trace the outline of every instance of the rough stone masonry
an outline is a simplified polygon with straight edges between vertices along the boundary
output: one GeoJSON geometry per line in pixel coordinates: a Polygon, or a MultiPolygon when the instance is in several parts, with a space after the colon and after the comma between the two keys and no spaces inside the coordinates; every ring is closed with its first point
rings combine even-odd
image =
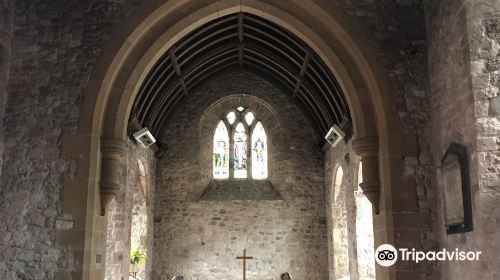
{"type": "MultiPolygon", "coordinates": [[[[419,157],[405,159],[405,175],[415,181],[415,190],[419,196],[419,214],[426,227],[418,246],[428,249],[448,246],[483,250],[484,258],[476,269],[450,262],[438,268],[427,268],[422,278],[429,279],[467,278],[498,279],[498,246],[490,244],[499,230],[499,143],[500,126],[499,115],[499,8],[498,1],[482,0],[405,0],[361,1],[331,0],[361,26],[393,80],[399,114],[405,131],[418,134],[419,157]],[[443,233],[439,174],[435,174],[443,152],[451,140],[467,144],[470,149],[472,177],[475,231],[464,235],[448,236],[443,233]]],[[[144,0],[102,0],[80,1],[45,0],[38,1],[24,0],[11,1],[3,0],[0,4],[0,140],[0,279],[53,279],[57,270],[72,271],[72,256],[63,250],[56,249],[55,230],[72,227],[72,217],[61,212],[61,181],[75,174],[75,163],[60,157],[61,139],[75,132],[84,88],[95,63],[111,35],[144,0]]],[[[157,213],[172,213],[181,220],[187,219],[183,214],[204,212],[184,200],[185,192],[174,193],[172,188],[172,201],[166,200],[166,193],[158,199],[168,202],[169,211],[159,208],[157,213]]],[[[216,233],[229,210],[226,206],[211,205],[218,211],[204,213],[214,225],[206,225],[216,233]]],[[[197,182],[202,179],[169,177],[162,173],[161,184],[172,186],[171,180],[197,182]]],[[[167,216],[157,215],[157,236],[169,236],[168,227],[160,227],[167,216]]],[[[304,235],[312,241],[324,225],[319,220],[317,228],[304,235]]],[[[260,240],[281,237],[279,232],[263,232],[260,240]]],[[[177,251],[185,260],[190,258],[189,251],[177,251]]],[[[276,210],[278,219],[288,213],[276,210]]],[[[274,209],[286,209],[272,201],[274,209]]],[[[319,214],[299,204],[295,210],[308,209],[319,214]]],[[[198,239],[192,246],[204,246],[198,239]]],[[[268,213],[267,207],[261,206],[260,211],[268,213]]],[[[300,193],[301,197],[310,197],[309,193],[300,193]]],[[[188,189],[187,182],[180,190],[188,189]]],[[[321,177],[314,180],[326,181],[321,177]]]]}
{"type": "MultiPolygon", "coordinates": [[[[325,216],[322,158],[318,140],[313,138],[312,126],[282,90],[249,72],[233,71],[206,83],[190,94],[174,114],[163,137],[167,150],[165,154],[158,162],[158,174],[155,219],[155,252],[153,268],[153,279],[162,279],[166,276],[182,275],[189,279],[234,279],[240,277],[242,271],[241,262],[234,258],[245,250],[255,258],[248,263],[248,279],[277,279],[282,272],[289,272],[295,279],[328,279],[325,216]],[[211,180],[211,164],[213,133],[221,118],[202,118],[209,105],[215,103],[222,97],[242,94],[257,97],[269,103],[283,122],[278,128],[275,121],[265,128],[269,138],[270,181],[282,196],[282,200],[249,200],[224,200],[199,201],[201,193],[211,180]],[[207,126],[206,133],[199,134],[198,128],[207,126]]],[[[232,103],[235,108],[241,105],[254,112],[258,121],[266,115],[258,104],[243,96],[232,103]]],[[[234,180],[233,188],[238,188],[238,181],[234,180]]],[[[229,111],[232,106],[220,106],[229,111]]]]}

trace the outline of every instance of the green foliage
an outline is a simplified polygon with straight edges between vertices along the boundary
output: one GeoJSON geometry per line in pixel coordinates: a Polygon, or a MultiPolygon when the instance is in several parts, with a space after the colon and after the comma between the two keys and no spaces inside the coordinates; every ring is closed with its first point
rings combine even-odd
{"type": "Polygon", "coordinates": [[[145,250],[139,247],[132,250],[130,256],[130,263],[133,264],[140,264],[144,263],[147,259],[147,254],[145,250]]]}

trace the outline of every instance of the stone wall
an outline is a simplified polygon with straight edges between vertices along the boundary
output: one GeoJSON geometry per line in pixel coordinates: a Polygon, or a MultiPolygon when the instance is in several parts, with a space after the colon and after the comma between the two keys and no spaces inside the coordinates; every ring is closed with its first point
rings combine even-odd
{"type": "Polygon", "coordinates": [[[426,102],[426,97],[429,92],[426,57],[426,36],[423,0],[388,0],[366,1],[338,0],[329,0],[336,4],[358,24],[366,35],[365,39],[371,43],[379,57],[379,61],[383,63],[394,85],[394,93],[404,132],[421,134],[428,119],[428,110],[426,102]]]}
{"type": "MultiPolygon", "coordinates": [[[[128,146],[128,162],[126,187],[122,188],[117,196],[111,203],[107,214],[108,218],[105,279],[110,280],[117,280],[128,279],[130,264],[130,249],[139,246],[148,252],[151,257],[153,248],[151,246],[153,238],[153,208],[155,189],[155,160],[154,153],[149,149],[145,149],[129,141],[128,146]],[[141,178],[141,171],[139,165],[139,160],[144,164],[146,173],[145,178],[141,178]]],[[[150,279],[146,277],[145,271],[141,266],[141,271],[138,275],[141,280],[150,279]]],[[[151,259],[145,265],[149,272],[151,259]]]]}
{"type": "MultiPolygon", "coordinates": [[[[44,0],[35,2],[28,0],[18,0],[6,2],[15,4],[13,19],[11,64],[8,89],[12,97],[8,100],[2,122],[6,128],[0,135],[5,136],[5,153],[2,160],[7,163],[2,169],[2,204],[0,232],[4,237],[1,250],[6,269],[0,267],[0,275],[9,271],[9,278],[14,279],[25,277],[36,279],[52,278],[55,270],[70,270],[73,258],[63,250],[55,249],[56,220],[60,230],[69,229],[73,226],[72,217],[61,213],[61,182],[75,173],[75,163],[60,158],[61,138],[75,133],[82,99],[82,93],[94,64],[114,30],[144,1],[138,0],[102,0],[80,1],[44,0]]],[[[355,18],[373,39],[397,83],[399,105],[403,108],[409,106],[412,110],[401,110],[403,119],[411,119],[407,123],[416,123],[425,115],[419,105],[425,92],[418,81],[425,71],[424,66],[418,58],[424,55],[419,22],[421,15],[418,1],[340,1],[335,1],[349,14],[355,18]],[[408,24],[397,24],[399,19],[404,19],[408,24]],[[398,6],[405,12],[400,14],[398,6]]]]}
{"type": "MultiPolygon", "coordinates": [[[[347,269],[349,279],[353,280],[364,279],[362,280],[375,279],[367,277],[365,271],[373,271],[375,263],[371,263],[369,267],[359,267],[367,264],[365,259],[358,263],[358,250],[369,250],[372,248],[358,248],[358,238],[364,240],[371,239],[373,245],[373,232],[369,235],[357,235],[364,232],[357,230],[357,217],[367,213],[358,213],[357,204],[357,196],[361,196],[366,199],[362,193],[356,195],[358,190],[358,168],[360,160],[354,153],[351,140],[341,142],[334,148],[325,144],[326,157],[325,158],[325,184],[327,203],[326,207],[327,211],[328,243],[330,266],[330,280],[343,279],[338,276],[345,276],[344,270],[347,269]],[[335,255],[340,250],[334,247],[339,244],[347,251],[341,253],[348,258],[347,267],[342,268],[343,273],[338,273],[335,258],[340,257],[335,255]],[[335,179],[340,166],[343,171],[343,178],[340,190],[336,189],[335,179]],[[347,236],[347,240],[337,233],[346,230],[347,236]],[[343,213],[339,215],[340,208],[343,213]],[[338,199],[334,199],[337,194],[338,199]],[[340,242],[335,240],[339,238],[340,242]]],[[[370,221],[373,217],[368,213],[370,221]]]]}
{"type": "MultiPolygon", "coordinates": [[[[0,177],[1,179],[2,173],[4,146],[4,134],[5,136],[3,121],[8,93],[7,88],[11,55],[11,28],[12,22],[13,6],[10,1],[1,1],[0,4],[0,177]]],[[[0,214],[0,235],[2,236],[0,239],[0,248],[2,252],[0,255],[0,278],[5,279],[13,274],[9,272],[12,268],[7,266],[7,262],[10,258],[10,254],[7,250],[12,233],[10,233],[4,216],[0,214]]],[[[0,186],[0,206],[5,203],[3,188],[0,186]]],[[[5,209],[0,208],[0,212],[5,209]]]]}
{"type": "MultiPolygon", "coordinates": [[[[76,131],[84,87],[103,46],[113,31],[139,2],[134,0],[108,1],[17,0],[12,2],[0,1],[0,38],[2,47],[6,47],[4,33],[4,15],[6,3],[13,4],[12,27],[8,37],[11,41],[10,67],[7,87],[9,95],[2,120],[3,128],[0,134],[4,139],[3,165],[0,182],[0,278],[12,280],[23,279],[54,279],[63,275],[67,279],[73,266],[73,257],[56,243],[56,231],[72,229],[74,222],[72,217],[62,212],[62,182],[72,177],[76,170],[76,163],[61,158],[60,153],[62,139],[76,131]],[[58,275],[57,271],[66,272],[58,275]]],[[[0,114],[3,110],[5,86],[0,86],[0,114]]],[[[0,81],[6,82],[3,70],[0,75],[0,81]]],[[[0,65],[5,63],[3,55],[0,65]]],[[[1,48],[0,53],[6,52],[1,48]]]]}
{"type": "Polygon", "coordinates": [[[8,93],[7,88],[11,55],[11,39],[12,17],[14,5],[13,5],[12,1],[4,0],[0,2],[0,178],[2,174],[4,143],[4,137],[3,122],[2,122],[5,110],[6,102],[8,93]]]}
{"type": "MultiPolygon", "coordinates": [[[[496,219],[500,213],[498,206],[500,201],[498,190],[500,183],[499,169],[500,145],[499,141],[500,129],[499,115],[497,109],[499,56],[499,35],[500,3],[496,1],[447,1],[443,0],[426,2],[429,45],[429,57],[433,111],[432,121],[433,133],[436,139],[433,146],[434,160],[436,166],[440,166],[440,160],[452,140],[468,146],[472,197],[474,230],[470,233],[447,235],[445,230],[442,211],[440,211],[438,229],[442,247],[450,249],[458,248],[464,250],[482,251],[480,263],[463,265],[455,262],[442,263],[442,279],[462,278],[469,279],[499,279],[498,268],[500,264],[497,257],[497,247],[490,242],[497,236],[500,225],[496,219]]],[[[443,210],[441,177],[439,171],[436,177],[439,193],[439,209],[443,210]]]]}
{"type": "MultiPolygon", "coordinates": [[[[153,271],[154,279],[168,279],[175,275],[182,275],[190,279],[233,279],[241,277],[242,263],[234,258],[244,250],[255,259],[249,261],[248,277],[252,279],[277,279],[282,272],[289,271],[294,279],[328,279],[327,262],[324,192],[321,151],[311,126],[302,113],[288,98],[286,94],[265,80],[250,73],[235,71],[210,81],[189,94],[172,116],[162,140],[167,146],[166,154],[158,161],[158,172],[155,221],[155,250],[153,271]],[[284,200],[199,201],[199,197],[211,178],[211,156],[212,134],[219,120],[206,117],[207,107],[226,96],[236,94],[242,105],[259,113],[256,118],[278,117],[281,123],[263,123],[269,138],[270,180],[284,200]],[[255,97],[269,103],[277,114],[261,115],[255,97]]],[[[213,110],[225,107],[223,102],[213,110]]]]}
{"type": "Polygon", "coordinates": [[[474,1],[466,0],[467,20],[467,32],[469,43],[472,84],[472,92],[474,100],[474,120],[476,127],[476,139],[472,151],[475,153],[473,167],[478,173],[472,177],[474,189],[473,198],[474,224],[476,230],[464,240],[458,237],[450,238],[450,244],[463,244],[472,250],[482,250],[480,268],[466,271],[462,268],[450,267],[450,277],[460,272],[471,277],[485,279],[500,279],[500,260],[498,256],[499,244],[492,244],[492,240],[497,241],[500,228],[500,128],[500,7],[500,1],[474,1]]]}
{"type": "MultiPolygon", "coordinates": [[[[61,212],[60,182],[75,172],[75,164],[60,158],[60,143],[63,136],[75,133],[83,89],[95,62],[113,30],[140,4],[140,0],[100,1],[41,1],[17,0],[13,9],[11,1],[0,1],[0,13],[15,11],[11,36],[4,37],[5,23],[0,23],[0,66],[0,115],[3,125],[0,142],[0,158],[5,163],[0,174],[1,198],[0,224],[1,246],[0,279],[52,279],[55,270],[71,268],[72,258],[63,250],[55,249],[55,229],[72,228],[72,218],[61,212]],[[4,60],[4,47],[12,44],[12,54],[4,60]],[[10,97],[5,106],[5,85],[7,81],[10,97]],[[4,68],[6,60],[12,67],[4,68]],[[2,144],[6,148],[2,157],[2,144]],[[9,69],[8,77],[4,69],[9,69]]],[[[335,0],[336,4],[359,23],[369,36],[394,81],[399,112],[405,131],[416,132],[419,137],[419,157],[405,159],[407,175],[416,179],[415,189],[404,191],[418,191],[422,217],[418,221],[428,221],[436,229],[443,229],[436,219],[441,206],[435,207],[437,181],[433,171],[449,141],[458,140],[470,146],[473,177],[476,230],[462,238],[440,235],[443,245],[486,246],[479,241],[487,238],[498,229],[496,221],[486,218],[500,215],[494,206],[498,204],[494,187],[498,185],[498,136],[497,50],[498,46],[496,1],[468,1],[466,10],[462,0],[426,1],[430,75],[427,74],[426,43],[422,2],[417,0],[357,1],[335,0]],[[426,82],[429,76],[434,94],[430,95],[426,82]],[[432,123],[426,124],[432,110],[432,123]],[[472,67],[462,64],[470,60],[472,67]]],[[[422,236],[422,246],[428,249],[437,247],[435,234],[428,229],[422,236]]],[[[444,277],[462,273],[475,273],[454,265],[445,269],[444,277]]],[[[485,260],[482,265],[489,267],[496,264],[485,260]]],[[[428,279],[436,279],[438,275],[427,275],[428,279]]],[[[492,254],[494,250],[487,250],[486,254],[492,254]]]]}
{"type": "MultiPolygon", "coordinates": [[[[428,56],[428,49],[425,13],[431,12],[424,9],[424,0],[388,0],[366,1],[332,0],[348,14],[359,25],[366,35],[366,39],[372,43],[381,63],[385,66],[392,82],[399,115],[403,132],[410,135],[415,135],[417,140],[417,155],[404,157],[405,174],[401,174],[405,186],[396,186],[398,192],[412,194],[416,193],[418,200],[414,207],[413,203],[403,206],[405,212],[410,215],[412,220],[418,221],[418,227],[405,228],[407,224],[403,221],[396,226],[396,230],[405,230],[397,240],[402,244],[427,250],[438,248],[438,237],[436,233],[437,223],[436,198],[436,185],[432,183],[435,168],[431,144],[435,141],[429,120],[432,110],[432,102],[429,83],[428,56]],[[419,242],[405,242],[414,239],[409,234],[413,235],[419,242]]],[[[439,274],[435,268],[426,266],[433,264],[426,263],[417,267],[401,266],[398,270],[411,270],[412,277],[418,277],[414,270],[419,270],[426,279],[439,279],[439,274]]]]}

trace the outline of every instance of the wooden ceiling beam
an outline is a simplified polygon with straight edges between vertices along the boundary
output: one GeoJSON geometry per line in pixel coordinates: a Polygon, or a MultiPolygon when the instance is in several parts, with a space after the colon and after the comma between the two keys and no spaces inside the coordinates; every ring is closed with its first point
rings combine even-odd
{"type": "MultiPolygon", "coordinates": [[[[182,49],[186,46],[189,46],[187,50],[186,51],[188,51],[193,47],[194,47],[198,44],[200,37],[205,38],[207,32],[211,35],[216,35],[218,31],[214,32],[208,32],[215,27],[236,19],[238,17],[234,16],[232,16],[221,20],[215,21],[205,27],[203,27],[197,31],[194,32],[196,33],[191,34],[183,39],[181,41],[177,46],[178,49],[182,49]]],[[[179,56],[180,57],[182,56],[185,51],[183,51],[182,52],[179,56]]]]}
{"type": "Polygon", "coordinates": [[[243,43],[244,37],[244,17],[242,12],[241,11],[238,15],[238,42],[239,40],[238,48],[238,52],[239,66],[242,67],[243,65],[243,57],[244,47],[243,43]]]}
{"type": "Polygon", "coordinates": [[[293,34],[262,18],[244,13],[239,13],[226,16],[202,26],[183,38],[160,58],[146,78],[133,105],[133,113],[137,115],[139,121],[149,124],[156,137],[160,134],[176,104],[199,84],[208,79],[214,74],[230,67],[247,67],[266,74],[285,86],[291,93],[290,97],[305,108],[320,130],[328,129],[331,124],[338,122],[341,115],[350,112],[340,88],[334,77],[318,55],[303,42],[293,34]]]}
{"type": "Polygon", "coordinates": [[[170,51],[169,52],[169,56],[172,64],[174,68],[180,84],[184,94],[185,95],[187,96],[188,94],[187,88],[185,83],[184,80],[185,79],[180,68],[179,64],[175,55],[175,47],[172,47],[170,51]]]}
{"type": "Polygon", "coordinates": [[[337,95],[330,90],[335,86],[331,84],[330,85],[323,79],[318,71],[316,71],[315,67],[318,66],[315,62],[308,68],[312,71],[308,71],[307,75],[319,89],[327,101],[331,109],[337,116],[337,118],[342,115],[345,111],[344,107],[338,104],[336,96],[337,95]],[[313,77],[313,73],[317,77],[315,78],[313,77]],[[333,105],[332,102],[330,102],[333,101],[333,105]]]}
{"type": "Polygon", "coordinates": [[[192,81],[188,81],[188,89],[192,89],[200,83],[207,79],[211,76],[231,66],[239,64],[236,60],[232,61],[230,60],[235,58],[233,55],[227,62],[223,64],[219,67],[207,68],[203,71],[197,74],[200,77],[192,81]]]}
{"type": "Polygon", "coordinates": [[[245,46],[245,47],[250,48],[256,48],[260,49],[267,48],[270,50],[274,50],[277,54],[281,55],[288,59],[294,64],[298,67],[300,67],[303,59],[297,60],[293,58],[286,52],[285,52],[276,45],[270,42],[254,36],[250,34],[245,35],[250,39],[251,39],[256,42],[250,42],[250,40],[248,40],[245,46]],[[259,43],[263,44],[261,45],[263,46],[258,47],[259,43]]]}
{"type": "MultiPolygon", "coordinates": [[[[323,115],[318,111],[318,104],[314,105],[313,102],[316,103],[316,100],[311,101],[306,95],[302,95],[296,100],[300,100],[301,104],[306,107],[313,110],[307,110],[310,112],[312,111],[311,116],[315,121],[320,128],[324,130],[327,125],[323,115]]],[[[293,90],[290,86],[291,83],[287,83],[282,80],[287,78],[283,76],[283,74],[265,64],[260,65],[259,63],[260,61],[247,57],[249,59],[253,62],[247,62],[247,64],[259,70],[264,72],[268,75],[281,82],[288,89],[293,90]]]]}
{"type": "MultiPolygon", "coordinates": [[[[279,71],[271,66],[263,62],[262,61],[247,55],[244,56],[244,57],[249,60],[253,62],[254,65],[262,65],[277,74],[274,76],[280,77],[279,81],[284,84],[287,84],[286,82],[288,82],[287,89],[288,88],[292,89],[290,85],[294,83],[293,82],[287,78],[284,74],[279,71]]],[[[259,67],[262,68],[262,67],[263,66],[259,67]]]]}
{"type": "Polygon", "coordinates": [[[235,42],[230,42],[237,36],[234,34],[229,34],[222,36],[213,38],[193,51],[192,52],[188,57],[184,58],[180,56],[178,56],[179,63],[181,67],[185,64],[192,60],[192,58],[199,54],[199,53],[203,52],[207,50],[213,49],[214,46],[225,41],[229,41],[229,43],[235,44],[235,42]]]}
{"type": "MultiPolygon", "coordinates": [[[[294,38],[290,35],[275,27],[270,24],[265,22],[260,19],[259,19],[252,17],[248,17],[248,20],[266,28],[273,31],[287,39],[291,44],[296,46],[300,49],[302,49],[302,45],[294,38]]],[[[261,28],[257,28],[255,29],[262,30],[262,28],[261,28]]]]}
{"type": "Polygon", "coordinates": [[[143,121],[145,117],[149,112],[151,107],[155,104],[155,105],[158,104],[157,100],[162,98],[163,92],[168,92],[168,88],[172,86],[173,82],[171,83],[167,83],[171,81],[171,78],[175,79],[175,73],[174,71],[170,71],[169,75],[165,78],[163,78],[160,85],[155,89],[151,89],[148,91],[147,102],[144,102],[139,109],[138,112],[140,112],[139,117],[140,115],[140,120],[143,121]],[[166,86],[167,90],[163,90],[166,86]]]}
{"type": "Polygon", "coordinates": [[[235,52],[234,48],[235,44],[232,44],[219,49],[216,49],[204,55],[199,59],[190,63],[191,67],[187,68],[185,68],[185,77],[189,80],[191,75],[197,71],[201,67],[214,60],[219,58],[224,55],[230,54],[231,52],[235,52]]]}
{"type": "Polygon", "coordinates": [[[180,85],[176,83],[175,83],[166,91],[165,92],[159,101],[155,105],[152,111],[151,112],[147,112],[148,122],[153,123],[158,119],[156,118],[162,114],[162,110],[166,107],[165,105],[169,103],[172,96],[174,96],[177,92],[181,91],[180,85]]]}
{"type": "Polygon", "coordinates": [[[296,97],[302,84],[303,78],[307,70],[311,56],[311,52],[309,50],[305,50],[306,54],[305,53],[304,59],[295,84],[292,96],[294,98],[296,97]]]}
{"type": "MultiPolygon", "coordinates": [[[[165,123],[167,118],[176,105],[183,97],[183,95],[180,95],[176,94],[171,98],[170,98],[164,109],[161,113],[161,114],[157,119],[155,123],[155,131],[160,131],[163,126],[165,123]]],[[[197,79],[197,83],[190,85],[190,88],[192,88],[198,83],[204,80],[209,76],[223,69],[232,65],[237,64],[235,63],[228,63],[214,69],[210,68],[211,69],[210,74],[201,79],[197,79]]]]}
{"type": "MultiPolygon", "coordinates": [[[[270,40],[268,41],[274,42],[279,45],[284,49],[286,49],[292,53],[300,59],[303,55],[299,53],[294,49],[290,47],[289,43],[291,43],[291,41],[282,41],[263,30],[259,29],[255,27],[246,25],[246,28],[250,30],[254,31],[259,34],[265,36],[263,36],[265,40],[270,40]]],[[[253,36],[251,37],[258,38],[257,36],[253,36]]]]}
{"type": "Polygon", "coordinates": [[[201,82],[201,79],[197,77],[210,70],[215,66],[225,63],[226,64],[234,64],[230,61],[233,60],[237,61],[237,55],[235,54],[227,56],[229,54],[233,51],[234,54],[234,49],[229,52],[228,52],[220,54],[217,58],[207,61],[209,62],[206,61],[202,64],[197,67],[200,68],[206,65],[206,67],[199,71],[200,72],[196,71],[196,74],[190,77],[187,81],[189,88],[192,88],[191,84],[196,83],[201,82]],[[220,57],[222,59],[217,59],[220,57]]]}
{"type": "MultiPolygon", "coordinates": [[[[265,64],[269,67],[271,68],[280,69],[285,73],[291,78],[295,77],[294,76],[293,72],[289,69],[283,64],[278,62],[275,57],[271,57],[268,55],[257,50],[246,48],[246,53],[255,54],[253,55],[257,56],[260,63],[265,64]]],[[[288,80],[293,86],[294,82],[287,78],[287,82],[288,80]]],[[[249,55],[244,55],[249,57],[251,58],[249,55]]]]}
{"type": "Polygon", "coordinates": [[[167,117],[175,106],[184,96],[183,94],[179,94],[179,90],[173,94],[171,98],[169,98],[168,102],[164,109],[161,111],[161,115],[157,118],[154,119],[153,131],[155,136],[158,139],[159,136],[162,136],[158,133],[162,130],[159,129],[164,126],[167,117]]]}

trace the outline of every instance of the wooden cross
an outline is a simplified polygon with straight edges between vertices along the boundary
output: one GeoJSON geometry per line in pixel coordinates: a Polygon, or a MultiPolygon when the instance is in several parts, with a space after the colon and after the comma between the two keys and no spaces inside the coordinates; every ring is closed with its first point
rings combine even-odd
{"type": "Polygon", "coordinates": [[[244,249],[243,252],[243,256],[237,256],[236,259],[242,259],[243,261],[243,280],[246,280],[246,260],[249,259],[253,259],[253,257],[249,256],[246,255],[246,249],[244,249]]]}

